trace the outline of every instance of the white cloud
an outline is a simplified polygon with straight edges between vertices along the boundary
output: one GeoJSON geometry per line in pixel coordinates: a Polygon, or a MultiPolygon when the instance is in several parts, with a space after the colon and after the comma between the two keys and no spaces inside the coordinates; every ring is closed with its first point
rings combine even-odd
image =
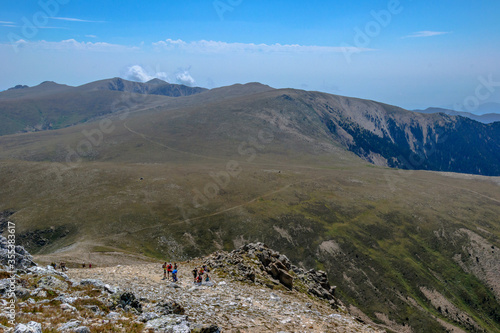
{"type": "Polygon", "coordinates": [[[182,84],[189,86],[193,86],[195,84],[195,80],[193,78],[189,73],[188,70],[183,70],[183,71],[176,74],[176,79],[177,83],[182,84]]]}
{"type": "Polygon", "coordinates": [[[104,21],[99,21],[85,20],[76,18],[60,17],[51,17],[52,19],[59,20],[75,22],[79,22],[96,23],[101,23],[104,21]]]}
{"type": "Polygon", "coordinates": [[[452,32],[448,32],[430,31],[421,31],[402,37],[403,38],[413,38],[426,37],[430,37],[439,35],[448,34],[452,32]]]}
{"type": "Polygon", "coordinates": [[[85,37],[92,38],[97,38],[97,36],[95,35],[85,35],[85,37]]]}
{"type": "Polygon", "coordinates": [[[243,43],[230,43],[219,41],[210,41],[204,40],[188,42],[178,39],[179,40],[166,39],[152,44],[159,49],[176,50],[174,49],[197,53],[246,53],[250,52],[259,53],[343,53],[347,51],[356,52],[368,51],[373,50],[367,48],[347,47],[337,46],[313,46],[294,44],[265,44],[243,43]]]}
{"type": "Polygon", "coordinates": [[[190,86],[193,86],[196,82],[189,72],[189,69],[180,69],[173,75],[169,75],[168,73],[159,71],[153,72],[149,72],[140,65],[135,65],[128,67],[126,72],[125,77],[130,80],[142,82],[146,82],[155,78],[157,78],[169,82],[173,82],[190,86]]]}
{"type": "Polygon", "coordinates": [[[14,22],[8,21],[0,21],[0,24],[16,24],[14,22]]]}
{"type": "Polygon", "coordinates": [[[164,80],[168,80],[168,76],[166,73],[162,72],[158,72],[150,74],[141,66],[139,65],[135,65],[133,66],[132,66],[127,69],[127,73],[125,74],[126,78],[135,81],[146,82],[155,78],[158,78],[164,80]]]}
{"type": "Polygon", "coordinates": [[[51,42],[43,40],[39,41],[28,41],[21,39],[17,41],[12,45],[18,49],[30,49],[61,50],[68,50],[91,51],[126,51],[137,50],[137,47],[130,47],[122,45],[99,42],[94,43],[90,42],[79,42],[74,39],[70,39],[57,42],[51,42]]]}

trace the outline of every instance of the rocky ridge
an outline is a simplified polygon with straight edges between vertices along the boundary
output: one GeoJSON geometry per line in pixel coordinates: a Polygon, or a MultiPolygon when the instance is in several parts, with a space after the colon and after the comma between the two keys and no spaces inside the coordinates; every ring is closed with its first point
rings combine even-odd
{"type": "Polygon", "coordinates": [[[280,285],[285,287],[290,290],[295,290],[307,293],[312,296],[328,301],[333,308],[344,308],[341,302],[335,296],[335,291],[336,287],[330,285],[326,272],[312,269],[307,271],[292,264],[286,256],[269,248],[264,243],[252,243],[243,246],[229,253],[225,252],[217,252],[207,257],[204,261],[205,265],[218,269],[227,273],[232,277],[240,281],[247,281],[266,286],[273,289],[280,285]]]}
{"type": "Polygon", "coordinates": [[[314,293],[324,293],[328,287],[321,272],[304,271],[292,265],[286,257],[258,243],[247,245],[230,253],[220,252],[207,257],[179,263],[179,282],[174,283],[162,278],[161,264],[151,264],[80,269],[71,269],[66,273],[56,271],[50,266],[45,267],[25,265],[11,275],[15,281],[16,311],[16,327],[9,326],[5,310],[7,303],[9,279],[6,270],[1,271],[4,279],[0,280],[0,294],[2,306],[0,317],[0,331],[11,332],[200,332],[208,333],[231,332],[378,332],[375,328],[362,323],[345,313],[341,304],[329,302],[335,297],[331,294],[320,298],[314,293]],[[212,262],[211,281],[198,284],[192,282],[191,269],[212,262]],[[252,274],[242,274],[250,270],[254,270],[255,278],[251,278],[252,274]]]}

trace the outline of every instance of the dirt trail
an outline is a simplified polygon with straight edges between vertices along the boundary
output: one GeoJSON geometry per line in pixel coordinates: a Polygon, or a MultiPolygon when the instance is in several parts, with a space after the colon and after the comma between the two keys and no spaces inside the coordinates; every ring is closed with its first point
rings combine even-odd
{"type": "Polygon", "coordinates": [[[73,280],[89,279],[97,279],[126,291],[131,291],[144,302],[144,312],[153,307],[157,301],[174,301],[184,307],[189,318],[197,323],[216,324],[225,332],[309,332],[313,333],[326,332],[377,332],[372,328],[358,322],[352,317],[335,311],[324,302],[309,297],[296,291],[273,290],[260,285],[238,282],[210,273],[212,280],[210,284],[198,286],[192,282],[192,269],[202,264],[200,259],[179,263],[179,281],[176,285],[164,279],[161,264],[125,265],[87,269],[69,269],[68,274],[73,280]]]}

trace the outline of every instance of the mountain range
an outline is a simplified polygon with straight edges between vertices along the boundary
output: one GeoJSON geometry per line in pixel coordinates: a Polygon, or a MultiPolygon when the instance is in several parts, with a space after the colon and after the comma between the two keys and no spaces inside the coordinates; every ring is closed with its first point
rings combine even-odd
{"type": "Polygon", "coordinates": [[[470,112],[456,111],[448,109],[431,107],[424,110],[412,110],[415,112],[430,114],[435,113],[443,113],[448,115],[465,117],[479,122],[486,123],[486,124],[500,121],[500,113],[497,112],[500,111],[500,104],[496,103],[489,103],[488,107],[484,109],[490,110],[492,109],[498,111],[496,112],[485,113],[480,115],[471,113],[470,112]]]}
{"type": "Polygon", "coordinates": [[[288,256],[302,268],[325,270],[350,312],[396,332],[500,331],[499,246],[500,122],[485,124],[470,119],[441,113],[421,114],[378,102],[295,89],[275,89],[259,83],[240,84],[208,90],[177,86],[160,82],[136,83],[117,78],[71,87],[46,82],[36,87],[12,89],[0,94],[2,125],[0,140],[0,227],[8,220],[15,221],[18,241],[40,256],[55,256],[79,264],[82,258],[101,258],[104,263],[109,255],[142,255],[163,260],[186,260],[220,250],[230,250],[251,242],[263,242],[288,256]]]}
{"type": "Polygon", "coordinates": [[[94,82],[76,87],[58,84],[49,80],[34,87],[20,85],[0,93],[0,135],[60,128],[91,120],[97,117],[117,111],[121,106],[120,93],[130,93],[148,97],[141,99],[141,107],[162,104],[167,97],[185,96],[205,91],[205,88],[194,88],[183,85],[170,84],[158,79],[154,79],[144,83],[128,81],[118,78],[114,78],[94,82]]]}
{"type": "MultiPolygon", "coordinates": [[[[37,87],[8,90],[0,94],[1,123],[0,134],[10,134],[21,131],[33,131],[62,128],[119,112],[121,108],[126,108],[128,112],[157,107],[168,109],[191,105],[204,105],[209,101],[213,103],[206,108],[217,108],[220,96],[225,96],[221,108],[225,108],[225,98],[249,94],[252,98],[240,100],[241,107],[249,107],[258,119],[274,122],[283,133],[299,135],[312,145],[305,150],[328,150],[327,146],[339,145],[373,164],[398,168],[458,172],[495,176],[500,174],[500,123],[484,124],[461,117],[449,116],[443,113],[423,115],[392,106],[376,102],[321,93],[289,89],[275,89],[255,83],[243,86],[225,87],[209,91],[205,89],[172,84],[156,79],[143,83],[116,78],[89,83],[76,88],[45,81],[37,87]],[[271,113],[264,111],[267,105],[280,112],[271,113]]],[[[246,123],[237,122],[231,125],[233,132],[238,127],[247,127],[246,123]]],[[[198,114],[187,120],[194,123],[198,114]]],[[[220,133],[222,137],[228,133],[220,133]]]]}

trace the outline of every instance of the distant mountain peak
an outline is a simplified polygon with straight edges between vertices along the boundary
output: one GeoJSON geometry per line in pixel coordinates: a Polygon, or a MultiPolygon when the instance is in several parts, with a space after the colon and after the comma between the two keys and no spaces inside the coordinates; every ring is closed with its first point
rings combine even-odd
{"type": "Polygon", "coordinates": [[[29,88],[29,86],[25,85],[16,85],[16,86],[9,88],[6,90],[11,90],[22,89],[29,88]]]}
{"type": "Polygon", "coordinates": [[[53,81],[44,81],[38,85],[42,86],[42,85],[44,86],[61,85],[53,81]]]}
{"type": "Polygon", "coordinates": [[[167,84],[169,83],[165,81],[157,78],[153,78],[155,79],[152,79],[146,82],[147,84],[156,85],[167,84]]]}
{"type": "MultiPolygon", "coordinates": [[[[440,113],[446,114],[452,116],[458,116],[468,118],[476,121],[481,122],[486,124],[495,122],[500,121],[500,113],[496,112],[496,113],[491,112],[482,114],[475,114],[468,112],[461,111],[457,111],[449,109],[433,107],[429,107],[424,110],[411,110],[415,112],[427,114],[440,113]]],[[[500,104],[496,103],[489,103],[485,104],[482,104],[477,111],[494,110],[500,111],[500,104]]]]}

